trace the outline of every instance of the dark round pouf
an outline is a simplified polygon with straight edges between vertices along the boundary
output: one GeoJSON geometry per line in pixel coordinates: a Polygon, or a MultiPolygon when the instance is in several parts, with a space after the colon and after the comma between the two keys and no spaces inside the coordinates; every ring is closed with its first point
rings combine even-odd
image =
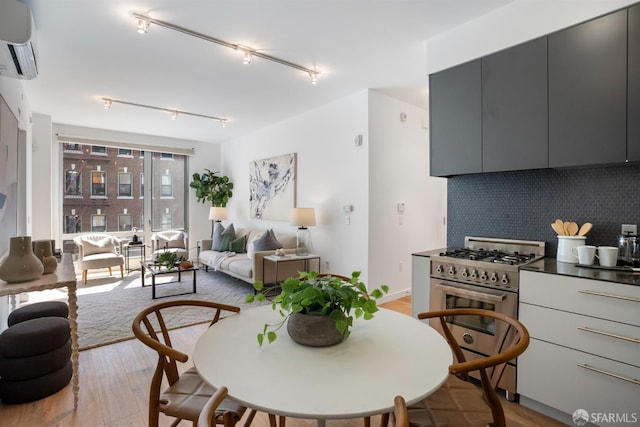
{"type": "Polygon", "coordinates": [[[8,326],[12,326],[18,323],[28,320],[41,317],[60,317],[67,318],[69,314],[69,310],[66,303],[59,301],[47,301],[45,302],[40,302],[31,304],[18,308],[10,313],[7,319],[8,326]]]}
{"type": "Polygon", "coordinates": [[[71,355],[71,339],[66,344],[49,352],[29,357],[9,358],[0,357],[0,379],[5,380],[16,381],[27,380],[45,375],[56,371],[64,367],[70,359],[71,355]]]}
{"type": "Polygon", "coordinates": [[[73,372],[71,360],[62,368],[49,374],[40,377],[22,381],[12,381],[0,379],[0,400],[5,404],[13,404],[30,402],[41,399],[54,393],[62,389],[70,382],[73,372]]]}
{"type": "Polygon", "coordinates": [[[0,334],[0,356],[7,358],[27,357],[49,352],[62,346],[70,339],[70,326],[67,318],[57,317],[42,317],[21,322],[10,327],[0,334]]]}

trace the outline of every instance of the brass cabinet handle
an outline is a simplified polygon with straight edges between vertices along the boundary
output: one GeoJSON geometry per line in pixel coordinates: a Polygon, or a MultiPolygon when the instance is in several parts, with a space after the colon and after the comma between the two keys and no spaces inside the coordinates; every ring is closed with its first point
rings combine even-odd
{"type": "Polygon", "coordinates": [[[625,381],[629,382],[636,385],[640,385],[640,380],[630,378],[603,370],[586,364],[577,364],[577,366],[592,371],[608,376],[625,381]]]}
{"type": "Polygon", "coordinates": [[[631,337],[627,337],[625,336],[612,333],[591,328],[587,326],[582,326],[584,327],[578,327],[577,329],[584,331],[593,333],[609,337],[618,339],[635,343],[640,344],[640,339],[631,337]]]}
{"type": "Polygon", "coordinates": [[[588,290],[580,290],[577,292],[585,294],[605,297],[623,300],[636,302],[640,302],[640,298],[619,295],[601,292],[599,292],[588,290]]]}

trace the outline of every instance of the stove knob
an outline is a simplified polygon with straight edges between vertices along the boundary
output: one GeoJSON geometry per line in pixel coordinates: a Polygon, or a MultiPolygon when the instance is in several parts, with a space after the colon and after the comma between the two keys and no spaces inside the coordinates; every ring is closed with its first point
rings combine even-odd
{"type": "Polygon", "coordinates": [[[509,282],[509,280],[506,274],[503,274],[500,281],[502,283],[500,284],[507,285],[509,282]]]}
{"type": "Polygon", "coordinates": [[[452,266],[451,265],[448,271],[448,273],[450,276],[454,276],[456,272],[454,267],[452,266]]]}
{"type": "Polygon", "coordinates": [[[473,269],[470,274],[470,278],[475,279],[478,277],[477,271],[474,269],[473,269]]]}
{"type": "Polygon", "coordinates": [[[496,273],[494,272],[491,274],[490,281],[494,283],[497,282],[498,278],[496,273]]]}
{"type": "Polygon", "coordinates": [[[442,273],[443,271],[442,265],[437,265],[435,269],[436,273],[442,273]]]}
{"type": "Polygon", "coordinates": [[[487,280],[487,276],[488,277],[486,272],[484,270],[480,275],[480,280],[484,281],[487,280]]]}
{"type": "Polygon", "coordinates": [[[467,268],[463,268],[462,273],[461,271],[461,276],[465,278],[468,276],[468,272],[467,268]]]}

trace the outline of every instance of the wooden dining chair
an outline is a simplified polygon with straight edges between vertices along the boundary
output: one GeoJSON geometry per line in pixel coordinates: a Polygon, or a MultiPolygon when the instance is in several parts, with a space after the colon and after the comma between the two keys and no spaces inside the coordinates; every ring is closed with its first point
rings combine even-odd
{"type": "Polygon", "coordinates": [[[409,427],[409,420],[408,409],[405,401],[402,396],[395,396],[394,401],[394,409],[392,422],[392,426],[397,427],[409,427]]]}
{"type": "MultiPolygon", "coordinates": [[[[215,419],[217,424],[222,424],[226,427],[233,427],[242,417],[248,409],[233,400],[224,397],[218,402],[219,395],[215,395],[218,390],[204,381],[193,366],[180,375],[177,362],[184,363],[188,361],[188,355],[176,349],[172,345],[168,328],[165,321],[177,308],[200,307],[212,310],[212,319],[209,326],[218,322],[223,312],[236,313],[240,311],[239,307],[201,300],[173,300],[152,305],[140,312],[134,319],[132,327],[134,335],[143,343],[158,353],[158,361],[151,380],[149,399],[149,427],[158,427],[160,413],[176,418],[172,426],[176,425],[182,420],[192,421],[195,426],[203,409],[213,395],[217,399],[210,404],[215,406],[215,419]],[[161,392],[163,377],[167,380],[169,387],[161,392]]],[[[250,409],[243,426],[248,426],[255,415],[255,410],[250,409]]],[[[226,395],[226,390],[220,394],[226,395]]]]}
{"type": "MultiPolygon", "coordinates": [[[[517,320],[501,313],[480,309],[450,309],[417,314],[419,319],[438,319],[448,342],[457,361],[449,367],[449,377],[443,386],[425,399],[408,408],[410,426],[414,427],[441,426],[484,426],[505,427],[506,423],[502,406],[496,388],[501,378],[507,363],[523,353],[529,344],[529,333],[523,324],[517,320]],[[492,355],[467,361],[446,320],[448,316],[477,316],[493,319],[497,322],[503,322],[505,326],[502,336],[498,337],[499,346],[492,355]],[[478,371],[480,378],[480,388],[473,384],[469,374],[478,371]]],[[[495,327],[495,331],[503,329],[495,327]]]]}
{"type": "Polygon", "coordinates": [[[228,394],[228,389],[223,386],[218,388],[212,396],[208,399],[201,412],[197,422],[197,427],[212,427],[217,424],[216,415],[219,406],[224,400],[228,394]]]}

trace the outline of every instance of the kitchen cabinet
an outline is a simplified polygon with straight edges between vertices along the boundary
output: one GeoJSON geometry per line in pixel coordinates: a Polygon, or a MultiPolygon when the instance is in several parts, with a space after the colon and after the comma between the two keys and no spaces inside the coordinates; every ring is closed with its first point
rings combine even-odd
{"type": "Polygon", "coordinates": [[[548,167],[547,60],[547,38],[544,37],[482,58],[482,171],[487,172],[544,168],[548,167]]]}
{"type": "Polygon", "coordinates": [[[549,167],[583,166],[626,162],[627,54],[627,9],[548,35],[549,113],[549,167]]]}
{"type": "MultiPolygon", "coordinates": [[[[640,393],[640,305],[640,286],[527,271],[520,271],[520,290],[519,319],[528,328],[531,338],[530,346],[518,359],[518,391],[522,398],[521,402],[526,406],[529,399],[570,415],[579,408],[591,413],[615,413],[628,419],[638,411],[638,397],[640,393]]],[[[608,422],[592,421],[597,425],[624,425],[608,422]]]]}
{"type": "Polygon", "coordinates": [[[640,161],[640,5],[636,5],[628,9],[628,100],[627,123],[627,157],[629,161],[640,161]]]}
{"type": "Polygon", "coordinates": [[[430,176],[443,176],[474,173],[482,172],[481,87],[481,61],[479,59],[433,74],[429,75],[430,95],[430,176]]]}

